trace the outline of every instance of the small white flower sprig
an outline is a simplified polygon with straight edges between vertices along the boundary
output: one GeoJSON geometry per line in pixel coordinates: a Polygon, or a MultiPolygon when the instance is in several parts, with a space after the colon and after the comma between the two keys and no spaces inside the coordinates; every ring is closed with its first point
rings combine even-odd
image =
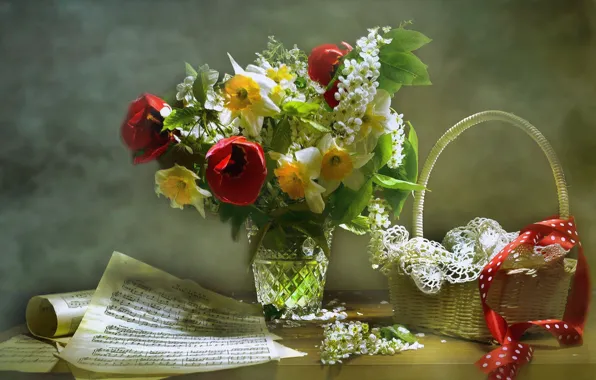
{"type": "Polygon", "coordinates": [[[416,350],[424,347],[409,330],[402,326],[398,325],[369,329],[369,324],[358,321],[352,321],[345,323],[337,321],[324,326],[324,339],[320,347],[321,363],[331,365],[339,363],[353,355],[392,355],[399,352],[407,350],[416,350]]]}

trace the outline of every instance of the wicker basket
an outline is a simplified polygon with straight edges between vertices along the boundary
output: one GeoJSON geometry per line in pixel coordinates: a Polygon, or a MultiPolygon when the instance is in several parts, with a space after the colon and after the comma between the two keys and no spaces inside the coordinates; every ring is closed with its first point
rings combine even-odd
{"type": "MultiPolygon", "coordinates": [[[[483,314],[477,281],[457,284],[445,283],[437,294],[428,295],[420,291],[411,278],[401,272],[398,264],[393,264],[389,277],[390,297],[394,310],[394,320],[416,330],[424,330],[445,335],[486,342],[492,340],[492,336],[487,327],[483,314]]],[[[510,323],[541,319],[562,319],[572,278],[575,272],[576,260],[566,258],[544,266],[531,275],[523,270],[499,270],[487,298],[487,303],[510,323]]],[[[446,146],[468,128],[485,121],[495,120],[507,122],[523,130],[537,142],[547,157],[553,172],[557,187],[560,218],[567,218],[569,214],[568,197],[564,175],[552,148],[541,133],[528,122],[514,115],[499,111],[485,111],[466,118],[447,131],[438,141],[432,149],[422,169],[418,183],[426,187],[430,174],[438,157],[446,146]]],[[[414,237],[423,237],[423,210],[425,191],[415,192],[413,217],[414,229],[414,237]]]]}

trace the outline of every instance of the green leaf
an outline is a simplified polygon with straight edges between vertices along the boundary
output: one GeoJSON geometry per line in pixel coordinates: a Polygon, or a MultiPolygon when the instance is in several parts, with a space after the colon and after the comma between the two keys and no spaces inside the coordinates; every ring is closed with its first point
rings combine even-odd
{"type": "Polygon", "coordinates": [[[364,216],[360,215],[348,223],[341,224],[340,227],[349,231],[357,235],[363,235],[370,232],[370,223],[369,218],[364,216]]]}
{"type": "MultiPolygon", "coordinates": [[[[408,127],[409,125],[408,139],[414,151],[416,157],[418,157],[418,137],[416,132],[414,128],[411,123],[408,120],[407,123],[408,127]]],[[[416,177],[417,175],[417,169],[416,171],[416,177]]]]}
{"type": "Polygon", "coordinates": [[[373,190],[373,180],[369,179],[358,191],[354,191],[345,186],[340,187],[336,192],[335,201],[335,205],[332,216],[334,220],[340,224],[345,224],[357,218],[367,206],[372,196],[373,190]]]}
{"type": "Polygon", "coordinates": [[[431,84],[427,70],[427,67],[417,56],[410,52],[402,52],[393,50],[387,45],[381,48],[379,58],[381,65],[380,73],[382,78],[386,78],[394,82],[404,85],[429,85],[431,84]]]}
{"type": "Polygon", "coordinates": [[[298,116],[302,117],[311,115],[319,110],[320,106],[318,103],[311,103],[296,101],[289,101],[291,102],[284,103],[281,108],[287,115],[292,116],[298,116]]]}
{"type": "Polygon", "coordinates": [[[189,63],[185,63],[185,71],[187,76],[192,76],[196,78],[198,74],[197,72],[189,63]]]}
{"type": "Polygon", "coordinates": [[[399,218],[404,206],[406,201],[410,195],[411,191],[400,190],[396,190],[384,189],[383,192],[383,197],[390,205],[392,209],[394,217],[399,218]]]}
{"type": "Polygon", "coordinates": [[[266,154],[266,159],[267,175],[265,180],[265,184],[269,183],[269,182],[275,175],[275,170],[278,166],[278,161],[273,159],[267,155],[266,154]]]}
{"type": "Polygon", "coordinates": [[[240,233],[245,222],[251,213],[253,206],[238,206],[227,203],[222,202],[219,207],[220,221],[225,222],[229,221],[232,227],[231,234],[233,240],[238,241],[240,233]]]}
{"type": "Polygon", "coordinates": [[[332,131],[328,128],[312,120],[304,118],[300,118],[301,121],[307,124],[311,127],[315,129],[315,130],[324,133],[328,133],[332,131]]]}
{"type": "Polygon", "coordinates": [[[381,187],[398,190],[424,190],[424,186],[414,183],[408,181],[400,180],[382,174],[377,173],[373,177],[374,182],[381,187]]]}
{"type": "Polygon", "coordinates": [[[188,154],[192,155],[193,153],[193,149],[189,146],[183,143],[179,143],[175,146],[179,149],[184,149],[188,154]]]}
{"type": "Polygon", "coordinates": [[[249,248],[250,265],[252,265],[256,257],[259,248],[262,244],[264,238],[268,231],[271,226],[271,222],[268,222],[267,224],[258,230],[257,234],[252,238],[249,248]]]}
{"type": "Polygon", "coordinates": [[[381,65],[379,80],[379,88],[388,91],[392,96],[400,89],[402,85],[430,85],[431,83],[427,70],[427,66],[417,57],[411,52],[425,45],[432,40],[421,33],[401,27],[392,30],[384,35],[385,38],[391,38],[393,42],[382,47],[379,54],[381,65]]]}
{"type": "Polygon", "coordinates": [[[383,134],[379,139],[376,146],[374,151],[375,155],[372,160],[374,161],[376,171],[386,165],[391,158],[393,153],[392,138],[390,134],[383,134]]]}
{"type": "Polygon", "coordinates": [[[282,250],[287,248],[286,243],[287,242],[286,233],[282,226],[276,225],[271,227],[265,236],[263,240],[263,246],[269,249],[276,250],[282,250]]]}
{"type": "Polygon", "coordinates": [[[312,238],[315,242],[323,251],[325,255],[329,258],[330,256],[330,249],[322,225],[311,220],[304,220],[300,223],[295,223],[291,225],[292,228],[312,238]]]}
{"type": "Polygon", "coordinates": [[[298,89],[302,89],[306,88],[307,82],[307,80],[303,77],[297,77],[295,81],[294,82],[296,86],[298,89]]]}
{"type": "Polygon", "coordinates": [[[389,78],[383,76],[382,72],[379,77],[379,87],[377,88],[385,90],[392,96],[400,89],[402,85],[389,79],[389,78]]]}
{"type": "Polygon", "coordinates": [[[431,42],[432,40],[423,34],[419,32],[413,30],[402,28],[395,28],[390,31],[384,35],[384,38],[391,38],[392,40],[388,46],[397,51],[408,52],[414,51],[431,42]]]}
{"type": "Polygon", "coordinates": [[[274,216],[275,221],[283,226],[290,227],[294,224],[301,223],[305,220],[312,221],[321,225],[323,224],[325,218],[323,214],[315,214],[309,210],[305,211],[291,210],[284,213],[278,216],[274,216]]]}
{"type": "Polygon", "coordinates": [[[384,167],[391,157],[393,152],[392,142],[392,138],[390,134],[385,134],[380,137],[374,150],[374,155],[372,159],[364,166],[363,171],[366,174],[371,175],[377,172],[380,168],[384,167]]]}
{"type": "Polygon", "coordinates": [[[247,207],[251,207],[251,211],[249,216],[252,222],[254,222],[257,227],[259,228],[263,228],[271,219],[266,213],[257,207],[253,205],[247,207]]]}
{"type": "Polygon", "coordinates": [[[291,127],[288,118],[284,117],[277,125],[275,128],[271,143],[271,149],[275,152],[283,154],[286,154],[292,141],[291,127]]]}
{"type": "Polygon", "coordinates": [[[198,117],[200,113],[200,110],[194,107],[187,107],[185,108],[177,108],[173,109],[171,113],[164,119],[162,131],[169,130],[175,130],[176,128],[180,128],[184,130],[194,127],[198,121],[198,117]]]}
{"type": "Polygon", "coordinates": [[[398,339],[406,343],[413,343],[417,342],[416,337],[407,329],[404,326],[395,324],[397,325],[383,327],[380,329],[380,333],[381,337],[387,340],[398,339]]]}
{"type": "Polygon", "coordinates": [[[208,90],[212,88],[217,81],[219,76],[218,72],[209,68],[209,66],[205,64],[199,68],[196,77],[195,81],[193,85],[193,93],[195,97],[201,106],[204,106],[206,99],[208,90]]]}

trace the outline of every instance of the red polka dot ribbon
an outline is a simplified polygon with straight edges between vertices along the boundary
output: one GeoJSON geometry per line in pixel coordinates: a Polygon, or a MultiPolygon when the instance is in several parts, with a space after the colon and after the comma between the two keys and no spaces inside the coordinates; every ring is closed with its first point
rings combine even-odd
{"type": "Polygon", "coordinates": [[[522,336],[531,326],[539,326],[550,332],[557,340],[561,346],[582,345],[582,337],[590,300],[590,283],[588,266],[576,228],[573,216],[567,220],[550,219],[530,225],[522,230],[517,238],[509,244],[485,266],[479,278],[479,289],[486,323],[494,338],[499,342],[501,346],[482,357],[476,364],[483,372],[487,373],[490,380],[514,380],[520,367],[531,361],[533,354],[533,348],[526,344],[519,342],[522,336]],[[513,250],[521,245],[536,246],[546,246],[557,243],[567,251],[578,244],[578,254],[577,265],[571,291],[568,297],[563,320],[540,320],[517,323],[509,325],[503,317],[488,306],[486,301],[489,290],[496,273],[502,264],[513,250]]]}

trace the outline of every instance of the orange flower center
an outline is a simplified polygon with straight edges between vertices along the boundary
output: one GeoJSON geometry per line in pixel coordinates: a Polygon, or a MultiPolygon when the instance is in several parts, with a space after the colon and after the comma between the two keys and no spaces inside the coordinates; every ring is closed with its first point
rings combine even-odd
{"type": "Polygon", "coordinates": [[[300,175],[300,169],[297,165],[290,163],[285,163],[280,167],[274,170],[274,172],[278,180],[280,186],[283,191],[288,194],[291,199],[297,199],[304,198],[305,194],[304,183],[300,175]]]}
{"type": "Polygon", "coordinates": [[[324,155],[322,160],[321,175],[324,178],[330,180],[341,180],[353,171],[353,164],[349,155],[346,151],[335,148],[332,148],[324,155]]]}
{"type": "Polygon", "coordinates": [[[226,82],[224,90],[225,100],[225,107],[233,111],[237,111],[245,109],[249,107],[254,103],[261,100],[260,89],[259,85],[251,78],[239,74],[234,76],[226,82]]]}

